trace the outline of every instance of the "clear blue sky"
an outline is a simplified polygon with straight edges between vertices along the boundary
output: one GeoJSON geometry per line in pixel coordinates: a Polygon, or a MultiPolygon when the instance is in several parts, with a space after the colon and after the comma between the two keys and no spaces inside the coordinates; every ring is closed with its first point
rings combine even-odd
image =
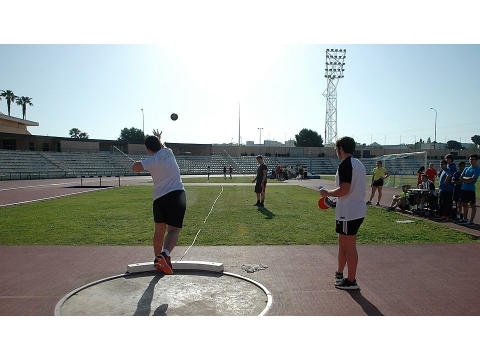
{"type": "MultiPolygon", "coordinates": [[[[154,127],[162,131],[165,142],[214,143],[237,143],[239,136],[239,102],[240,106],[240,134],[242,143],[260,140],[260,126],[262,142],[267,139],[283,142],[294,137],[303,128],[314,130],[324,138],[326,109],[325,49],[330,48],[343,48],[347,50],[344,78],[339,81],[337,90],[338,112],[337,118],[338,136],[353,136],[358,142],[369,144],[373,141],[381,144],[410,143],[421,138],[434,140],[435,114],[431,107],[437,110],[437,142],[452,140],[465,142],[480,131],[478,115],[480,111],[480,45],[442,45],[442,37],[422,42],[431,45],[400,44],[403,34],[390,37],[375,27],[368,30],[379,32],[373,36],[356,38],[353,31],[357,25],[349,18],[343,31],[330,30],[333,40],[350,39],[354,41],[320,42],[329,35],[323,30],[321,38],[315,41],[301,32],[288,45],[275,38],[270,42],[261,39],[270,34],[267,26],[261,29],[258,42],[252,32],[246,35],[246,41],[230,36],[195,41],[196,25],[186,27],[181,18],[165,27],[174,34],[183,31],[179,42],[175,38],[162,44],[142,44],[156,41],[134,27],[143,25],[142,21],[130,28],[135,37],[109,37],[110,29],[102,27],[97,38],[92,31],[84,34],[74,29],[70,33],[41,31],[36,44],[25,44],[25,35],[10,40],[11,44],[0,45],[0,90],[10,89],[18,96],[31,96],[34,107],[27,107],[27,119],[38,122],[40,126],[28,128],[33,134],[68,137],[70,129],[75,127],[89,134],[90,139],[116,139],[124,127],[143,128],[141,107],[144,109],[144,128],[148,135],[154,127]],[[180,119],[175,122],[168,119],[172,112],[178,113],[180,119]],[[100,41],[114,45],[94,44],[100,41]]],[[[426,30],[418,35],[413,31],[406,39],[429,39],[426,30]]],[[[12,116],[22,117],[21,106],[13,105],[12,116]]],[[[6,101],[1,100],[0,111],[7,113],[6,101]]],[[[83,8],[79,17],[90,13],[83,8]]],[[[303,19],[296,18],[297,30],[303,19]]],[[[226,19],[221,22],[228,29],[226,19]]],[[[129,16],[127,8],[122,15],[129,16]]]]}

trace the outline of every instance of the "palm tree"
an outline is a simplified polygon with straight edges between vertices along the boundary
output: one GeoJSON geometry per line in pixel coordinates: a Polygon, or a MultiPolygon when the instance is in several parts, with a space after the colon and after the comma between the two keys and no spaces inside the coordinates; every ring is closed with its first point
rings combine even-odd
{"type": "Polygon", "coordinates": [[[31,103],[32,98],[24,96],[20,96],[22,97],[17,97],[16,104],[22,106],[22,109],[23,119],[26,120],[26,105],[34,106],[33,105],[32,101],[31,103]]]}
{"type": "Polygon", "coordinates": [[[10,116],[11,104],[11,103],[16,101],[14,100],[18,97],[10,90],[5,90],[0,93],[0,97],[4,97],[5,98],[7,102],[8,116],[10,116]]]}

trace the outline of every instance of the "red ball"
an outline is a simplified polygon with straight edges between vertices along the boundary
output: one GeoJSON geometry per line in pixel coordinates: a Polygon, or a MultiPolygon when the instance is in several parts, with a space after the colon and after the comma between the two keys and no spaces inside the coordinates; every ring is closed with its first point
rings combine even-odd
{"type": "Polygon", "coordinates": [[[323,197],[318,200],[318,205],[320,209],[325,210],[329,208],[325,203],[325,197],[323,197]]]}

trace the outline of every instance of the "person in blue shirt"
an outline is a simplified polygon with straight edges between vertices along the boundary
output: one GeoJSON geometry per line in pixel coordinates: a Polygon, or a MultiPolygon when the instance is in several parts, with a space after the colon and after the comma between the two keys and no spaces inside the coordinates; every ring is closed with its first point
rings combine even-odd
{"type": "Polygon", "coordinates": [[[445,156],[445,160],[447,161],[447,168],[451,169],[450,170],[451,175],[453,176],[453,175],[457,170],[456,166],[454,162],[454,156],[451,154],[449,154],[445,156]]]}
{"type": "Polygon", "coordinates": [[[447,166],[447,160],[442,160],[440,165],[442,170],[439,179],[439,213],[441,221],[446,221],[451,213],[452,210],[453,198],[452,192],[453,190],[451,179],[452,178],[450,170],[447,166]]]}
{"type": "Polygon", "coordinates": [[[455,204],[456,210],[456,214],[454,214],[455,218],[455,222],[461,222],[464,220],[463,215],[463,207],[461,199],[461,190],[462,180],[461,175],[465,167],[465,163],[466,162],[462,161],[458,163],[458,171],[454,172],[452,177],[453,191],[453,201],[455,204]]]}
{"type": "Polygon", "coordinates": [[[471,154],[469,157],[470,166],[465,168],[460,176],[462,177],[461,194],[464,215],[464,219],[468,219],[468,209],[470,204],[471,212],[470,219],[466,221],[465,225],[470,227],[474,227],[474,218],[476,214],[476,192],[475,194],[476,184],[477,180],[480,175],[480,167],[477,166],[478,156],[477,154],[471,154]]]}

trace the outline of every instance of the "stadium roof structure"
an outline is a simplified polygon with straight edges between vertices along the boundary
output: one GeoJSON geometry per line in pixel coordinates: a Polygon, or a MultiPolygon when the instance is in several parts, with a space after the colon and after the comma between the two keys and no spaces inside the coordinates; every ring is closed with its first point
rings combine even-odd
{"type": "Polygon", "coordinates": [[[26,120],[10,116],[7,115],[0,112],[0,119],[4,120],[11,121],[22,124],[28,126],[39,126],[39,123],[34,121],[26,120]]]}

